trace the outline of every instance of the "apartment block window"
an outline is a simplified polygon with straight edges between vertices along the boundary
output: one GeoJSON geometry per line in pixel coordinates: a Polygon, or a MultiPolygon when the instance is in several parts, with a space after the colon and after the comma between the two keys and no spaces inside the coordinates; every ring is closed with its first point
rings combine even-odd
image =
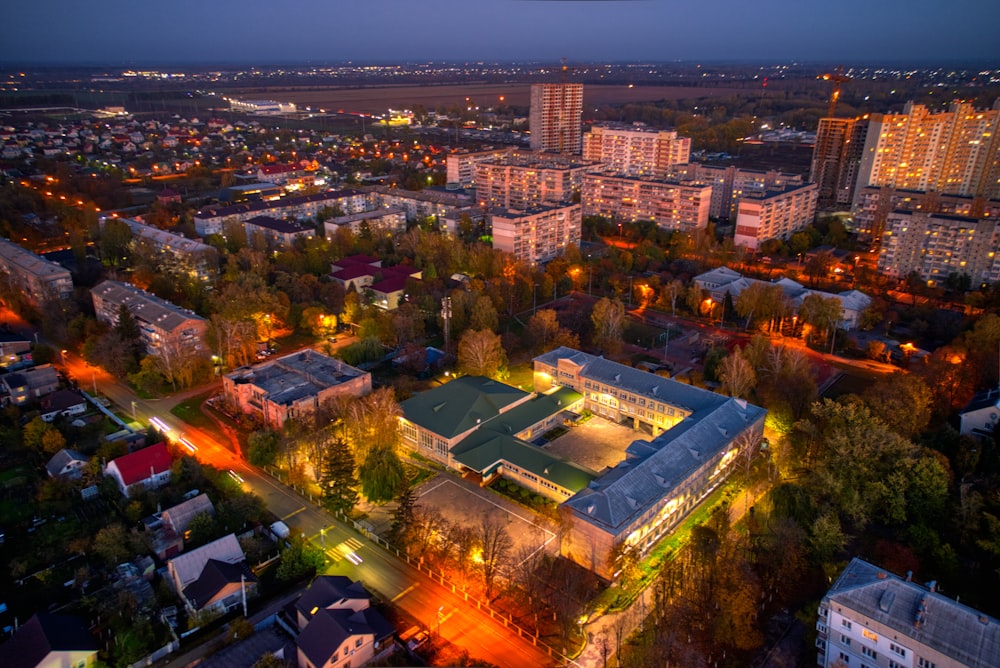
{"type": "Polygon", "coordinates": [[[890,651],[904,658],[906,657],[906,649],[897,645],[894,643],[890,643],[890,651]]]}
{"type": "Polygon", "coordinates": [[[889,660],[888,664],[890,668],[905,668],[903,665],[893,660],[889,660]]]}
{"type": "Polygon", "coordinates": [[[844,652],[840,652],[839,655],[840,660],[846,665],[850,665],[850,656],[844,652]]]}
{"type": "Polygon", "coordinates": [[[842,619],[842,626],[848,630],[851,630],[852,626],[852,622],[846,619],[842,619]]]}
{"type": "Polygon", "coordinates": [[[861,651],[863,655],[874,660],[877,660],[877,652],[873,649],[866,646],[862,646],[861,651]]]}
{"type": "Polygon", "coordinates": [[[842,634],[841,637],[841,644],[847,647],[851,646],[851,638],[848,637],[842,634]]]}
{"type": "Polygon", "coordinates": [[[936,668],[936,664],[933,662],[923,657],[918,657],[918,664],[919,668],[936,668]]]}

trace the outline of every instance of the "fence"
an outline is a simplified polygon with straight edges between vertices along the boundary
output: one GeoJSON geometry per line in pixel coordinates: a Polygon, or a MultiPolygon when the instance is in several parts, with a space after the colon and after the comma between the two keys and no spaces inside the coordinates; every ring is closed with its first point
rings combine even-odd
{"type": "Polygon", "coordinates": [[[150,666],[161,659],[178,650],[180,646],[179,640],[173,640],[166,645],[158,649],[143,659],[130,665],[130,668],[144,668],[150,666]]]}

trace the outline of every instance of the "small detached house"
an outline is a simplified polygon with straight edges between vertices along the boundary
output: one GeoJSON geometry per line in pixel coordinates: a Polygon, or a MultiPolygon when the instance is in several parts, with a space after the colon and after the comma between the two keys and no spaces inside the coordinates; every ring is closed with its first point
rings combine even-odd
{"type": "Polygon", "coordinates": [[[171,479],[171,469],[173,460],[164,443],[159,443],[112,460],[105,468],[105,475],[114,478],[124,496],[130,496],[130,489],[134,487],[155,489],[165,485],[171,479]]]}
{"type": "Polygon", "coordinates": [[[168,575],[174,588],[178,593],[191,613],[212,612],[224,613],[241,605],[244,595],[248,598],[256,595],[257,579],[247,566],[244,553],[235,535],[230,534],[197,549],[185,553],[167,562],[168,575]]]}
{"type": "Polygon", "coordinates": [[[994,388],[977,394],[972,399],[959,413],[959,430],[961,435],[968,435],[978,439],[993,438],[993,433],[1000,419],[1000,389],[994,388]]]}
{"type": "Polygon", "coordinates": [[[84,414],[87,409],[86,399],[79,392],[71,390],[59,390],[42,398],[41,403],[42,411],[41,416],[44,422],[52,422],[59,417],[65,417],[69,418],[84,414]]]}
{"type": "Polygon", "coordinates": [[[185,540],[189,537],[188,528],[195,516],[206,514],[215,518],[215,509],[207,494],[203,493],[165,510],[161,514],[161,524],[153,540],[154,550],[160,559],[166,560],[180,553],[183,549],[185,540]]]}
{"type": "Polygon", "coordinates": [[[56,478],[64,480],[76,480],[82,478],[82,471],[88,462],[88,459],[80,453],[74,450],[64,448],[55,454],[49,461],[46,466],[47,473],[52,478],[56,478]]]}
{"type": "Polygon", "coordinates": [[[37,613],[15,632],[11,639],[0,645],[0,668],[87,668],[96,664],[99,643],[89,632],[84,620],[74,616],[43,613],[37,613]]]}

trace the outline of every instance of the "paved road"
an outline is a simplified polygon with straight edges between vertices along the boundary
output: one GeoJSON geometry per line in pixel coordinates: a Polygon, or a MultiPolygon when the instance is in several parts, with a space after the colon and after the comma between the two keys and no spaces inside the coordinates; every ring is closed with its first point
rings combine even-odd
{"type": "MultiPolygon", "coordinates": [[[[244,488],[260,496],[271,511],[293,528],[301,531],[318,546],[323,547],[331,564],[328,573],[345,575],[360,580],[369,588],[426,627],[475,657],[502,666],[543,666],[555,664],[548,656],[485,614],[466,604],[462,598],[336,521],[327,513],[298,494],[242,460],[211,434],[193,427],[168,412],[179,399],[144,400],[102,370],[91,366],[79,357],[67,352],[60,361],[84,390],[96,389],[120,407],[121,411],[144,423],[155,417],[169,428],[168,436],[175,439],[185,438],[197,459],[220,469],[233,471],[242,478],[244,488]]],[[[206,387],[183,394],[189,397],[204,392],[206,387]]]]}

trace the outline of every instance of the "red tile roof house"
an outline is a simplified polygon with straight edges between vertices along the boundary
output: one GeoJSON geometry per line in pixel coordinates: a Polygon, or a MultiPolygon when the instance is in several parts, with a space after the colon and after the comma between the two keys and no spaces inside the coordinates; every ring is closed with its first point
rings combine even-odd
{"type": "Polygon", "coordinates": [[[392,310],[398,307],[403,299],[408,279],[420,280],[423,272],[408,265],[397,265],[383,268],[379,259],[361,255],[345,257],[332,264],[330,277],[348,290],[352,287],[361,294],[370,289],[371,303],[386,310],[392,310]]]}
{"type": "Polygon", "coordinates": [[[171,477],[171,469],[173,460],[164,443],[159,443],[112,460],[105,468],[105,475],[113,477],[122,493],[126,497],[130,496],[130,489],[134,487],[147,488],[158,488],[168,483],[171,477]]]}

